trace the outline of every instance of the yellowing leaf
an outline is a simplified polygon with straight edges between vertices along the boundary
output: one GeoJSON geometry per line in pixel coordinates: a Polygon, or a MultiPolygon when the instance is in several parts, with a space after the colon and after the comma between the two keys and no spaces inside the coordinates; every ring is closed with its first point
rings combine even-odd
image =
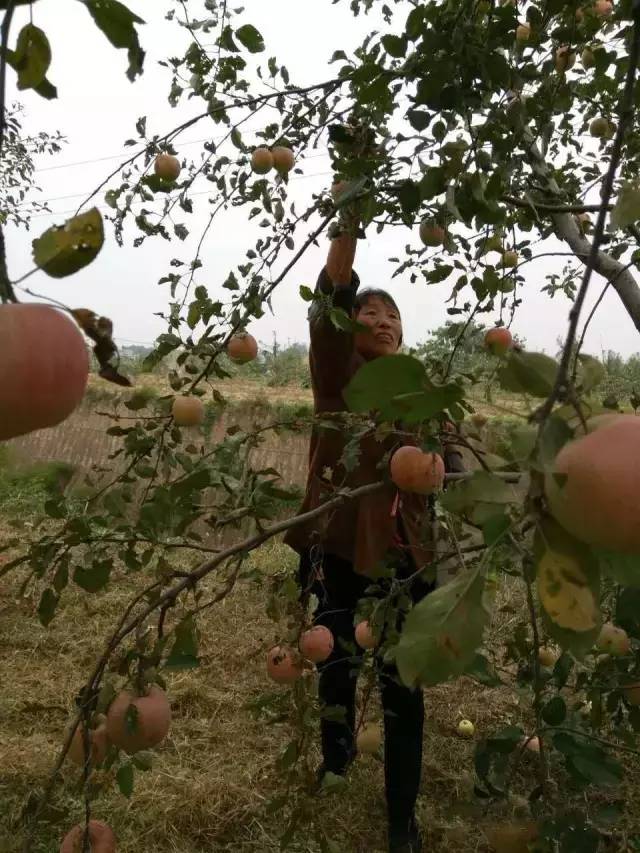
{"type": "Polygon", "coordinates": [[[77,272],[93,261],[103,246],[104,240],[103,218],[97,208],[93,208],[86,213],[72,218],[62,226],[53,226],[33,241],[33,258],[37,266],[53,278],[62,278],[77,272]]]}
{"type": "Polygon", "coordinates": [[[549,550],[543,556],[538,565],[538,589],[541,602],[547,614],[559,627],[581,632],[595,629],[597,622],[598,610],[594,596],[588,584],[586,576],[582,570],[579,561],[571,555],[559,553],[549,550]]]}
{"type": "Polygon", "coordinates": [[[537,529],[534,544],[537,578],[537,588],[547,630],[563,649],[569,650],[577,656],[584,654],[590,648],[597,637],[601,625],[599,571],[597,561],[589,549],[570,535],[552,519],[545,519],[537,529]]]}

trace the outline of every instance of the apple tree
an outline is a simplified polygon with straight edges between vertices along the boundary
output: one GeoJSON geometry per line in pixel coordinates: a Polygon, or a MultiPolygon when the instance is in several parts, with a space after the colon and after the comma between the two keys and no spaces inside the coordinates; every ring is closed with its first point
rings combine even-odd
{"type": "MultiPolygon", "coordinates": [[[[308,417],[247,428],[235,425],[212,447],[191,429],[203,421],[203,400],[223,407],[224,352],[242,362],[256,355],[249,329],[310,247],[335,236],[355,214],[363,232],[407,229],[405,256],[390,259],[390,278],[439,288],[448,306],[450,346],[427,363],[417,353],[378,358],[361,369],[344,393],[350,411],[337,424],[351,436],[342,463],[347,474],[357,462],[359,442],[402,422],[426,452],[441,452],[450,421],[459,425],[458,441],[476,460],[476,470],[448,476],[448,489],[435,497],[437,541],[432,569],[454,565],[456,576],[409,612],[401,636],[389,629],[384,650],[406,684],[434,685],[466,674],[492,686],[509,679],[531,696],[527,726],[498,729],[479,742],[475,754],[476,793],[481,804],[509,798],[517,765],[532,750],[538,763],[515,839],[541,850],[597,850],[604,832],[594,808],[565,808],[564,785],[577,792],[618,785],[639,731],[640,427],[634,415],[611,414],[598,399],[603,366],[582,348],[591,318],[583,309],[597,273],[640,331],[640,290],[635,275],[640,257],[640,159],[636,75],[640,45],[640,4],[634,0],[350,0],[355,17],[376,10],[386,23],[351,53],[333,46],[327,78],[301,87],[268,48],[246,9],[233,10],[223,0],[173,2],[168,16],[190,36],[185,54],[166,59],[171,104],[190,103],[196,114],[172,129],[156,128],[149,116],[137,120],[131,156],[97,188],[111,210],[107,233],[146,252],[154,240],[177,241],[176,255],[159,284],[167,286],[166,332],[160,335],[149,365],[176,356],[160,411],[149,413],[134,387],[106,430],[123,442],[108,469],[91,473],[92,494],[80,507],[64,497],[50,501],[31,543],[4,567],[40,589],[39,619],[46,625],[55,617],[70,583],[93,595],[127,573],[137,573],[141,584],[78,695],[77,716],[41,803],[49,796],[78,726],[83,734],[85,791],[89,783],[97,718],[121,701],[123,685],[145,698],[166,688],[172,668],[198,665],[198,615],[223,599],[239,583],[255,580],[246,557],[261,544],[302,520],[290,506],[293,496],[276,470],[253,470],[250,453],[270,431],[308,428],[308,417]],[[479,375],[457,368],[456,352],[487,314],[508,330],[524,309],[533,271],[543,268],[540,287],[551,299],[560,291],[572,300],[559,359],[507,343],[479,375]],[[471,398],[483,382],[522,399],[524,413],[505,458],[486,453],[471,398]],[[260,230],[241,263],[219,275],[207,267],[201,252],[213,223],[229,209],[241,210],[260,230]],[[319,193],[303,210],[289,200],[289,179],[321,141],[327,144],[340,192],[319,193]],[[519,587],[522,603],[505,648],[490,648],[484,637],[496,606],[496,588],[508,580],[519,587]],[[180,135],[198,123],[221,136],[190,158],[176,158],[180,135]],[[208,189],[208,215],[193,257],[179,249],[196,222],[194,194],[201,185],[208,189]],[[237,541],[220,550],[214,537],[232,528],[237,541]],[[263,121],[259,131],[246,130],[248,119],[263,121]]],[[[283,814],[283,848],[300,832],[313,833],[324,851],[336,848],[314,819],[309,750],[318,713],[308,666],[297,657],[297,637],[310,625],[290,574],[275,577],[269,605],[291,690],[269,694],[259,706],[286,707],[294,723],[291,740],[278,760],[285,791],[270,806],[283,814]]],[[[105,225],[94,207],[34,240],[34,264],[55,278],[70,275],[98,256],[105,225]]],[[[46,75],[51,53],[45,34],[29,24],[5,54],[22,87],[53,97],[46,75]]],[[[82,3],[115,46],[128,49],[130,79],[143,70],[137,18],[116,0],[82,3]]],[[[87,309],[69,309],[95,346],[103,377],[123,384],[109,322],[87,309]]],[[[365,599],[360,616],[379,626],[408,604],[400,587],[387,600],[365,599]]],[[[112,749],[107,756],[124,793],[132,794],[134,773],[147,760],[112,749]]],[[[337,327],[349,331],[354,321],[330,301],[301,286],[300,299],[320,303],[337,327]]],[[[319,515],[380,486],[377,482],[352,490],[339,483],[319,515]]],[[[129,712],[129,728],[145,730],[140,709],[129,712]]],[[[5,2],[5,45],[15,3],[5,2]]],[[[336,428],[336,422],[317,415],[314,429],[336,428]]]]}

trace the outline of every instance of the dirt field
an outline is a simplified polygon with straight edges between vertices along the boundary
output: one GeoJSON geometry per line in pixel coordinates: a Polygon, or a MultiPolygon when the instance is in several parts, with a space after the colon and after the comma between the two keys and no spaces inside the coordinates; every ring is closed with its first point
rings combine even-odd
{"type": "MultiPolygon", "coordinates": [[[[94,802],[94,815],[109,821],[119,837],[119,853],[149,850],[158,853],[199,853],[204,850],[243,853],[276,853],[282,828],[278,815],[267,815],[266,805],[281,784],[273,764],[288,741],[288,726],[255,719],[243,706],[274,687],[264,673],[264,653],[277,637],[277,627],[264,616],[265,591],[255,582],[245,582],[224,602],[202,620],[201,667],[167,677],[174,718],[169,739],[155,754],[153,770],[136,774],[135,790],[128,801],[118,792],[111,774],[97,774],[105,786],[94,802]]],[[[39,626],[33,614],[36,601],[16,599],[15,583],[5,579],[0,590],[0,848],[3,853],[17,853],[22,842],[21,815],[30,794],[43,784],[59,749],[73,705],[73,697],[99,652],[123,602],[130,597],[135,584],[124,578],[114,582],[112,591],[89,598],[72,593],[48,630],[39,626]]],[[[489,850],[479,826],[511,814],[512,804],[488,807],[473,797],[472,757],[475,739],[510,723],[528,724],[527,706],[511,688],[486,688],[466,678],[426,691],[427,715],[423,785],[418,812],[428,840],[427,850],[466,853],[489,850]],[[455,731],[458,720],[469,717],[477,726],[474,740],[462,740],[455,731]]],[[[365,755],[353,766],[345,794],[319,798],[315,805],[330,826],[338,849],[347,853],[379,853],[384,850],[384,808],[382,764],[365,755]]],[[[83,817],[78,768],[67,765],[33,849],[41,853],[55,853],[64,829],[83,817]]],[[[283,545],[271,544],[255,554],[254,565],[264,577],[286,565],[293,567],[291,554],[283,545]]],[[[510,614],[522,604],[517,590],[503,588],[500,600],[505,609],[493,626],[488,646],[495,646],[509,631],[510,614]]],[[[514,784],[517,793],[530,791],[537,758],[527,754],[514,784]]],[[[633,799],[634,770],[626,789],[611,796],[633,799]]],[[[293,852],[314,851],[318,848],[303,841],[292,845],[293,852]]],[[[367,714],[379,715],[377,699],[367,714]]],[[[559,803],[567,803],[565,791],[558,791],[559,803]]],[[[631,824],[639,817],[630,812],[631,824]]]]}
{"type": "MultiPolygon", "coordinates": [[[[202,665],[196,670],[168,676],[174,719],[170,738],[157,753],[153,770],[137,774],[134,793],[129,801],[118,793],[111,778],[94,806],[96,816],[109,820],[120,838],[119,853],[148,850],[158,853],[191,853],[214,850],[258,853],[278,850],[279,819],[265,814],[265,803],[279,786],[273,763],[287,740],[287,727],[254,720],[243,705],[272,688],[264,673],[264,653],[274,640],[276,627],[265,618],[261,590],[246,583],[202,622],[202,665]]],[[[16,601],[14,584],[5,579],[0,595],[0,844],[3,853],[20,849],[20,812],[29,793],[41,785],[57,754],[72,707],[74,694],[98,653],[120,605],[132,591],[131,582],[116,583],[118,589],[91,598],[88,606],[81,596],[71,596],[48,630],[39,626],[33,616],[34,600],[16,601]]],[[[480,734],[500,723],[519,719],[517,700],[507,691],[490,691],[463,678],[457,685],[428,690],[423,793],[419,813],[433,850],[482,850],[476,826],[463,818],[472,780],[469,774],[473,742],[459,739],[454,728],[462,716],[474,720],[480,734]]],[[[320,798],[317,805],[334,827],[333,836],[345,853],[383,850],[384,814],[382,765],[372,757],[362,757],[353,769],[346,794],[339,798],[320,798]]],[[[65,827],[82,818],[78,768],[66,766],[62,785],[57,788],[48,822],[40,827],[36,851],[52,853],[65,827]]],[[[256,555],[256,565],[266,573],[292,559],[285,546],[272,545],[256,555]]],[[[303,843],[294,845],[293,851],[314,850],[303,843]]]]}
{"type": "MultiPolygon", "coordinates": [[[[266,583],[272,573],[285,567],[294,568],[293,553],[273,542],[254,554],[255,579],[243,581],[225,601],[204,615],[201,622],[200,668],[167,675],[174,720],[169,738],[155,753],[152,771],[136,774],[134,793],[128,800],[118,792],[112,772],[96,774],[102,787],[93,804],[94,816],[108,821],[118,834],[118,853],[205,853],[274,853],[278,850],[283,816],[268,812],[267,803],[282,788],[274,763],[289,740],[288,725],[254,717],[245,706],[274,687],[265,677],[264,653],[278,637],[278,627],[265,616],[266,583]]],[[[0,853],[18,853],[24,840],[24,815],[32,795],[42,787],[54,762],[72,713],[74,696],[101,651],[109,630],[143,578],[114,574],[109,591],[89,596],[70,586],[58,614],[48,629],[41,628],[35,615],[37,597],[18,597],[19,575],[0,579],[0,853]]],[[[508,819],[521,804],[489,805],[473,796],[473,755],[475,740],[509,724],[531,725],[528,697],[513,687],[487,688],[467,678],[425,691],[426,722],[422,793],[417,812],[427,840],[426,850],[445,853],[483,853],[489,849],[481,828],[492,821],[508,819]],[[474,740],[461,739],[455,730],[459,719],[469,718],[477,725],[474,740]]],[[[313,804],[325,821],[340,853],[380,853],[384,850],[385,816],[382,763],[373,757],[362,756],[349,773],[347,790],[339,795],[318,797],[313,804]]],[[[34,852],[55,853],[66,829],[83,818],[80,774],[76,766],[66,765],[44,821],[39,824],[34,852]]],[[[593,807],[611,801],[636,802],[640,770],[635,759],[626,763],[630,774],[622,789],[590,799],[576,791],[570,800],[560,772],[555,804],[593,807]]],[[[499,592],[499,608],[486,643],[491,650],[499,649],[522,605],[521,591],[512,583],[504,583],[499,592]]],[[[514,792],[525,795],[533,788],[537,758],[527,753],[515,778],[514,792]]],[[[640,814],[629,804],[627,827],[629,839],[640,839],[640,814]]],[[[319,849],[303,836],[289,848],[296,853],[315,853],[319,849]]],[[[607,851],[638,850],[640,846],[622,846],[618,836],[607,851]]],[[[381,714],[376,700],[368,715],[381,714]]],[[[0,538],[9,535],[0,521],[0,538]]]]}

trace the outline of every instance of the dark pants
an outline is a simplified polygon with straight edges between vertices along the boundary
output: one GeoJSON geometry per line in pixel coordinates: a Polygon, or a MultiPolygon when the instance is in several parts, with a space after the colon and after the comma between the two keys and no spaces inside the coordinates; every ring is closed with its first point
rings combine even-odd
{"type": "MultiPolygon", "coordinates": [[[[323,578],[318,579],[308,552],[300,558],[300,582],[303,593],[313,593],[320,600],[315,615],[315,623],[327,626],[334,634],[334,649],[330,658],[319,666],[319,698],[323,708],[340,707],[347,713],[344,721],[321,719],[321,735],[324,769],[338,774],[343,773],[354,754],[356,681],[364,652],[355,643],[354,613],[358,600],[365,597],[365,591],[374,581],[354,572],[352,564],[328,553],[321,558],[323,578]],[[356,648],[355,654],[345,648],[345,643],[356,648]]],[[[384,716],[384,731],[385,785],[390,831],[401,833],[406,830],[413,816],[421,775],[424,711],[422,690],[412,690],[399,683],[395,667],[383,664],[378,658],[377,663],[384,716]]],[[[411,583],[410,596],[415,604],[433,588],[419,577],[411,583]]],[[[394,567],[397,578],[406,578],[415,571],[412,560],[402,556],[394,567]]],[[[376,582],[388,586],[389,580],[376,582]]]]}

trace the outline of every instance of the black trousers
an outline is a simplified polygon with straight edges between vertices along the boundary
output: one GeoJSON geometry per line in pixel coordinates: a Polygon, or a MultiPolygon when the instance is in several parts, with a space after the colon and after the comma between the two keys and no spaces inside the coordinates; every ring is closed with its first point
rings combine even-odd
{"type": "MultiPolygon", "coordinates": [[[[321,555],[322,579],[317,578],[317,559],[314,567],[310,554],[305,552],[300,559],[300,582],[303,596],[312,592],[320,601],[315,613],[315,623],[327,626],[334,634],[334,649],[329,659],[319,666],[319,698],[323,708],[340,707],[345,711],[344,721],[321,719],[321,737],[324,769],[338,774],[343,773],[355,753],[354,737],[356,722],[356,681],[364,652],[355,642],[354,614],[358,600],[365,596],[365,591],[373,582],[368,578],[356,574],[351,563],[330,554],[321,555]],[[355,653],[345,647],[345,643],[356,649],[355,653]]],[[[395,668],[377,660],[384,721],[385,788],[390,831],[402,833],[406,830],[413,817],[421,776],[424,711],[422,690],[411,690],[400,683],[395,668]]],[[[427,594],[433,587],[419,577],[411,582],[410,596],[415,604],[427,594]]],[[[396,578],[406,578],[415,571],[412,559],[401,555],[394,566],[396,578]]],[[[385,580],[375,582],[384,586],[385,580]]]]}

